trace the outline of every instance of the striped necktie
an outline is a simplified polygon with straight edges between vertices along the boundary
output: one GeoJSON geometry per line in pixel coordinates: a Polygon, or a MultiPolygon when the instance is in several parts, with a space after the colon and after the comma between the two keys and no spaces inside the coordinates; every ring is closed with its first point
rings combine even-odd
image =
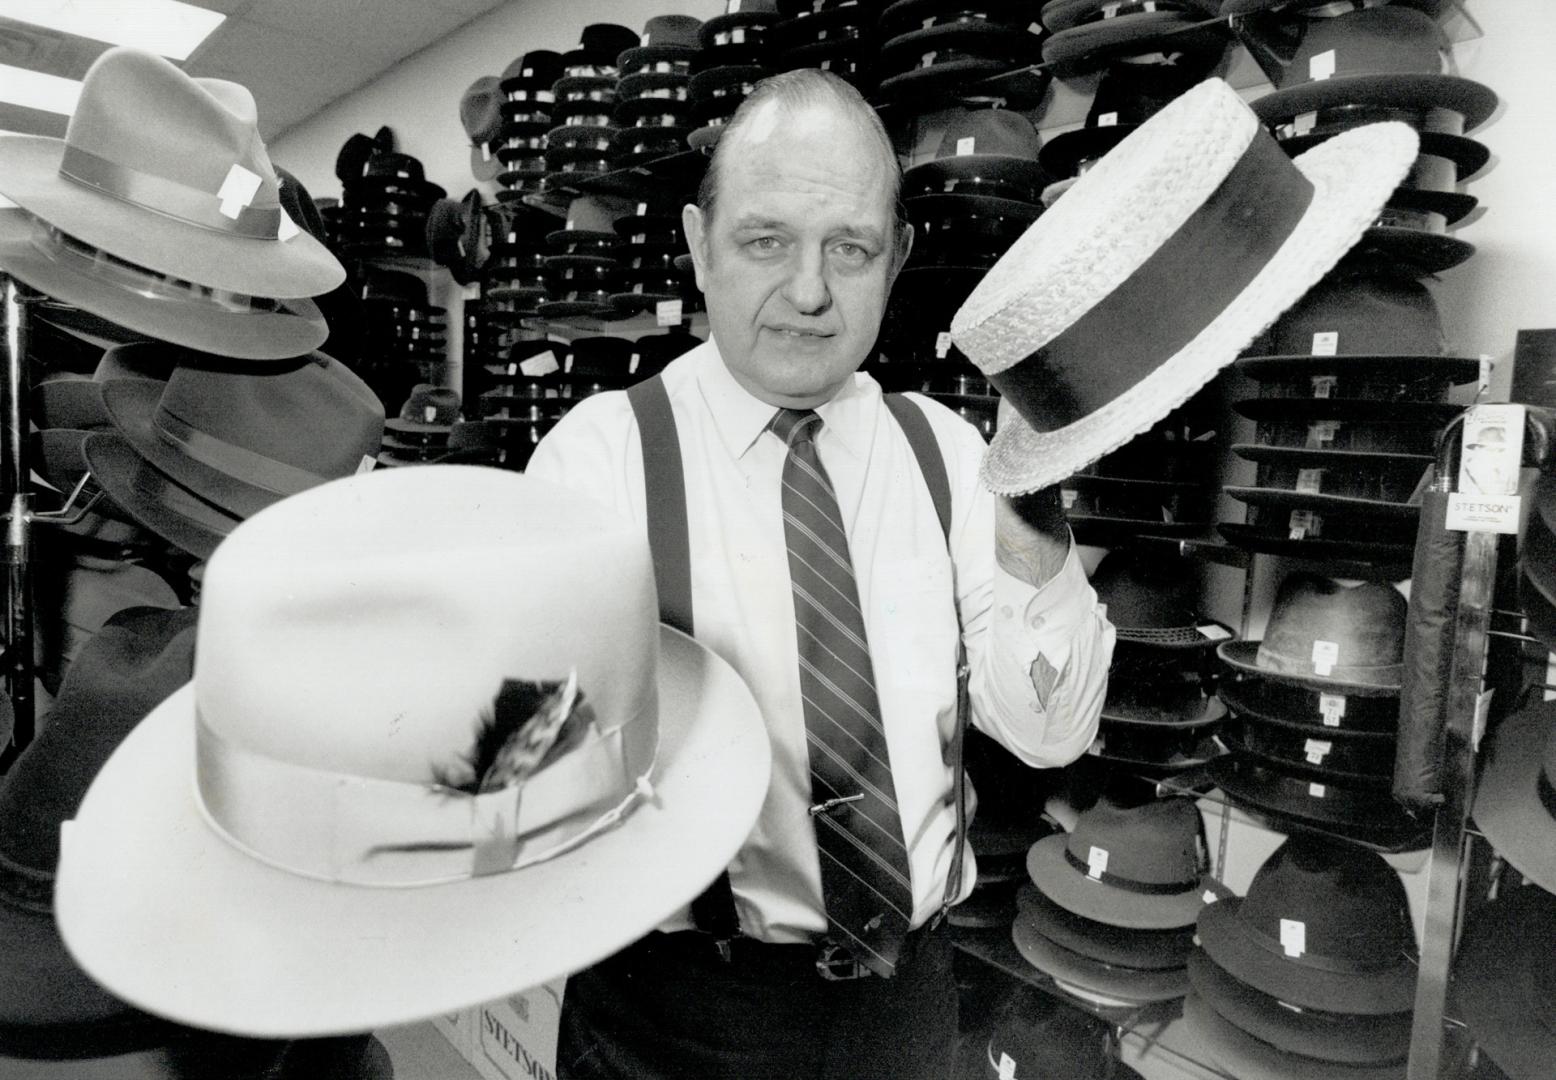
{"type": "Polygon", "coordinates": [[[770,425],[789,448],[782,475],[782,504],[797,631],[800,684],[808,744],[813,805],[811,811],[819,851],[824,902],[834,937],[848,946],[858,961],[882,976],[892,973],[914,909],[908,860],[848,543],[834,491],[813,442],[822,422],[816,412],[781,409],[770,425]]]}

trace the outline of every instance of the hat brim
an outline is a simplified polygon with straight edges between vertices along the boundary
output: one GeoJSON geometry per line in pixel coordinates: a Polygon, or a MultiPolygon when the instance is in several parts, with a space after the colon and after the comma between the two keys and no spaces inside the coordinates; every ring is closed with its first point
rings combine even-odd
{"type": "Polygon", "coordinates": [[[1044,143],[1038,152],[1038,162],[1049,176],[1060,178],[1074,177],[1081,161],[1094,160],[1109,151],[1137,128],[1138,124],[1118,124],[1110,126],[1089,126],[1055,135],[1044,143]]]}
{"type": "Polygon", "coordinates": [[[1375,105],[1408,108],[1431,107],[1447,109],[1463,115],[1465,132],[1473,130],[1491,116],[1498,104],[1497,94],[1488,87],[1472,80],[1445,74],[1398,73],[1337,76],[1274,92],[1250,102],[1250,106],[1262,122],[1271,124],[1305,113],[1343,105],[1375,105]]]}
{"type": "Polygon", "coordinates": [[[1552,816],[1539,798],[1538,783],[1545,756],[1546,741],[1556,722],[1556,705],[1547,703],[1508,715],[1496,728],[1479,781],[1472,813],[1475,822],[1512,866],[1547,890],[1556,892],[1556,845],[1551,844],[1552,816]]]}
{"type": "Polygon", "coordinates": [[[1022,65],[1017,61],[975,57],[916,68],[883,78],[878,88],[881,95],[888,97],[938,93],[952,87],[982,81],[1013,70],[1022,65]]]}
{"type": "Polygon", "coordinates": [[[1297,1011],[1279,1000],[1241,982],[1219,966],[1201,949],[1188,957],[1188,974],[1194,991],[1221,1016],[1247,1033],[1286,1052],[1342,1064],[1393,1064],[1405,1060],[1410,1046],[1411,1018],[1408,1012],[1378,1016],[1359,1016],[1337,1012],[1314,1010],[1297,1011]]]}
{"type": "Polygon", "coordinates": [[[1283,724],[1320,732],[1352,732],[1392,737],[1398,726],[1398,696],[1362,697],[1356,703],[1347,698],[1343,714],[1335,725],[1325,725],[1318,695],[1327,692],[1304,686],[1285,688],[1280,684],[1270,685],[1262,671],[1254,678],[1224,678],[1218,681],[1217,694],[1233,713],[1241,717],[1251,717],[1267,723],[1283,724]],[[1284,705],[1279,699],[1283,692],[1286,699],[1284,705]],[[1306,709],[1299,707],[1305,696],[1306,709]]]}
{"type": "Polygon", "coordinates": [[[1183,970],[1193,950],[1193,930],[1188,927],[1164,931],[1121,929],[1072,913],[1048,899],[1029,881],[1017,892],[1016,900],[1023,919],[1046,938],[1069,951],[1102,963],[1135,970],[1183,970]]]}
{"type": "Polygon", "coordinates": [[[1042,48],[1043,62],[1069,68],[1063,74],[1101,67],[1110,59],[1147,52],[1198,52],[1226,47],[1230,39],[1224,23],[1178,12],[1140,12],[1061,30],[1044,41],[1042,48]]]}
{"type": "Polygon", "coordinates": [[[1420,505],[1332,494],[1303,492],[1289,489],[1252,487],[1229,485],[1223,489],[1230,497],[1250,505],[1285,510],[1306,510],[1325,515],[1349,515],[1412,521],[1419,521],[1420,505]]]}
{"type": "Polygon", "coordinates": [[[1216,529],[1230,544],[1250,552],[1332,563],[1337,560],[1349,560],[1374,566],[1402,569],[1405,573],[1383,575],[1395,581],[1408,576],[1414,549],[1413,543],[1393,544],[1306,537],[1300,540],[1290,540],[1288,529],[1268,530],[1253,526],[1234,524],[1217,524],[1216,529]]]}
{"type": "Polygon", "coordinates": [[[266,240],[227,234],[169,216],[63,178],[59,171],[66,143],[50,136],[0,135],[0,191],[18,206],[81,241],[128,262],[212,288],[274,298],[293,299],[325,294],[345,281],[345,269],[320,242],[301,229],[287,240],[266,240]]]}
{"type": "MultiPolygon", "coordinates": [[[[1039,432],[1012,410],[1010,422],[1003,421],[981,465],[981,479],[994,494],[1024,494],[1052,484],[1119,447],[1177,408],[1235,359],[1239,351],[1322,278],[1361,237],[1416,156],[1416,139],[1403,125],[1374,125],[1342,133],[1292,160],[1313,187],[1312,199],[1291,234],[1237,298],[1224,308],[1191,342],[1111,402],[1082,419],[1052,432],[1039,432]]],[[[1076,182],[1083,189],[1094,176],[1090,172],[1076,182]]]]}
{"type": "Polygon", "coordinates": [[[1382,674],[1377,682],[1364,683],[1304,673],[1299,674],[1278,671],[1258,664],[1257,659],[1262,640],[1223,642],[1217,649],[1217,655],[1226,665],[1240,672],[1273,682],[1323,692],[1375,697],[1390,696],[1397,697],[1400,691],[1400,678],[1403,669],[1402,665],[1393,665],[1391,669],[1392,677],[1382,674]]]}
{"type": "Polygon", "coordinates": [[[1137,893],[1088,877],[1074,869],[1065,857],[1067,834],[1057,833],[1036,842],[1028,852],[1027,867],[1031,880],[1049,899],[1072,913],[1116,927],[1150,930],[1174,929],[1192,925],[1203,902],[1199,884],[1182,893],[1137,893]]]}
{"type": "Polygon", "coordinates": [[[1019,910],[1012,925],[1012,938],[1019,952],[1028,963],[1054,978],[1106,996],[1141,1003],[1173,1000],[1182,997],[1188,990],[1187,972],[1183,967],[1160,970],[1133,969],[1106,964],[1071,951],[1047,938],[1039,929],[1028,911],[1019,910]]]}
{"type": "Polygon", "coordinates": [[[1460,384],[1476,380],[1480,370],[1479,358],[1415,354],[1376,354],[1333,356],[1318,356],[1299,354],[1266,354],[1241,357],[1236,363],[1238,371],[1257,381],[1278,381],[1305,377],[1312,374],[1342,373],[1356,378],[1415,380],[1434,377],[1460,384]]]}
{"type": "Polygon", "coordinates": [[[180,548],[203,559],[209,558],[226,535],[239,524],[239,519],[206,502],[146,462],[125,439],[114,433],[103,432],[90,434],[84,444],[84,452],[94,480],[120,508],[140,525],[180,548]]]}
{"type": "Polygon", "coordinates": [[[31,243],[32,219],[20,210],[0,210],[0,268],[42,293],[142,335],[210,353],[244,359],[268,360],[289,358],[319,347],[329,335],[329,329],[314,302],[302,298],[288,301],[289,312],[227,310],[211,301],[160,298],[153,303],[136,290],[112,283],[47,256],[31,243]]]}
{"type": "Polygon", "coordinates": [[[1130,705],[1121,705],[1104,701],[1100,719],[1113,723],[1135,727],[1183,730],[1203,727],[1220,722],[1227,716],[1227,708],[1218,697],[1210,695],[1203,698],[1203,704],[1198,712],[1186,717],[1163,708],[1148,711],[1142,707],[1130,705]]]}
{"type": "Polygon", "coordinates": [[[555,858],[523,869],[412,889],[347,886],[305,878],[250,859],[204,821],[191,773],[195,759],[194,685],[189,683],[150,713],[108,760],[64,833],[55,908],[64,941],[81,966],[110,992],[152,1013],[211,1030],[260,1037],[302,1037],[346,1033],[410,1022],[496,999],[586,967],[639,938],[693,897],[726,866],[748,834],[767,790],[770,759],[767,735],[750,692],[731,667],[688,637],[661,626],[659,676],[660,739],[651,798],[640,803],[618,826],[555,858]]]}
{"type": "MultiPolygon", "coordinates": [[[[1269,748],[1267,743],[1260,741],[1257,746],[1237,724],[1230,724],[1218,733],[1221,740],[1231,750],[1267,764],[1271,768],[1296,778],[1309,777],[1321,781],[1333,781],[1351,788],[1385,793],[1392,789],[1393,739],[1387,735],[1377,736],[1388,744],[1389,756],[1387,771],[1365,773],[1343,770],[1327,764],[1312,764],[1305,756],[1299,757],[1302,746],[1281,746],[1278,752],[1269,748]]],[[[1293,730],[1293,725],[1266,725],[1289,735],[1293,730]]],[[[1293,738],[1305,743],[1313,740],[1298,730],[1293,738]]],[[[1255,720],[1245,722],[1253,724],[1262,723],[1255,720]]]]}
{"type": "Polygon", "coordinates": [[[102,404],[101,383],[87,378],[71,377],[49,379],[34,385],[31,396],[32,420],[41,429],[96,429],[108,426],[109,420],[102,404]]]}
{"type": "Polygon", "coordinates": [[[1445,402],[1405,401],[1358,398],[1259,397],[1236,400],[1231,405],[1238,414],[1257,422],[1308,422],[1323,420],[1375,423],[1422,428],[1440,428],[1455,419],[1463,410],[1464,406],[1445,402]]]}
{"type": "Polygon", "coordinates": [[[1458,949],[1451,991],[1456,1016],[1463,1018],[1480,1047],[1511,1076],[1536,1077],[1547,1071],[1556,1055],[1556,1029],[1551,1026],[1553,1002],[1543,999],[1534,979],[1534,967],[1553,963],[1551,943],[1556,940],[1556,901],[1542,889],[1503,887],[1503,893],[1472,920],[1458,949]]]}
{"type": "Polygon", "coordinates": [[[1235,803],[1275,822],[1281,831],[1302,828],[1351,840],[1379,851],[1394,852],[1418,850],[1427,846],[1430,836],[1430,822],[1416,822],[1388,794],[1356,790],[1332,783],[1321,784],[1265,767],[1239,754],[1229,754],[1208,764],[1209,777],[1235,803]]]}
{"type": "Polygon", "coordinates": [[[1405,1067],[1402,1063],[1377,1066],[1348,1065],[1295,1056],[1247,1033],[1226,1019],[1196,993],[1189,993],[1184,1001],[1183,1020],[1191,1035],[1220,1069],[1240,1080],[1288,1080],[1299,1075],[1303,1080],[1405,1080],[1405,1067]]]}
{"type": "MultiPolygon", "coordinates": [[[[1474,177],[1490,161],[1490,150],[1485,144],[1466,136],[1427,131],[1418,133],[1421,154],[1446,158],[1455,164],[1457,182],[1462,183],[1474,177]]],[[[1330,137],[1329,133],[1321,134],[1308,133],[1280,139],[1280,145],[1293,155],[1303,152],[1330,137]]]]}

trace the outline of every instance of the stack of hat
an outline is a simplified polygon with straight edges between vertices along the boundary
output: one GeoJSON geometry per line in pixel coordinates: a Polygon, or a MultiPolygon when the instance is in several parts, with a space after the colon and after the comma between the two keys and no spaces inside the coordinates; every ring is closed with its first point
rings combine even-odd
{"type": "Polygon", "coordinates": [[[344,210],[340,199],[332,197],[322,197],[314,199],[314,204],[325,227],[324,241],[332,251],[342,251],[344,242],[344,210]]]}
{"type": "Polygon", "coordinates": [[[542,210],[511,204],[502,221],[503,232],[493,242],[483,275],[481,300],[484,307],[494,302],[503,304],[493,310],[515,312],[533,312],[535,306],[546,298],[545,262],[547,249],[545,238],[555,224],[554,217],[542,210]]]}
{"type": "Polygon", "coordinates": [[[421,162],[413,156],[397,152],[378,151],[369,156],[362,176],[343,183],[344,229],[344,247],[348,254],[360,257],[423,257],[428,254],[426,232],[428,215],[434,203],[447,195],[444,189],[425,180],[421,162]]]}
{"type": "Polygon", "coordinates": [[[1405,122],[1421,135],[1421,149],[1414,168],[1355,249],[1395,263],[1414,276],[1440,272],[1463,263],[1473,254],[1474,246],[1451,235],[1450,228],[1476,206],[1476,199],[1457,191],[1457,186],[1476,172],[1489,158],[1485,147],[1464,135],[1484,122],[1497,107],[1497,95],[1482,84],[1448,73],[1447,38],[1431,15],[1404,4],[1358,7],[1331,17],[1309,17],[1306,8],[1283,15],[1285,28],[1302,34],[1293,57],[1272,75],[1276,91],[1252,103],[1254,111],[1289,152],[1295,155],[1340,132],[1384,120],[1405,122]]]}
{"type": "Polygon", "coordinates": [[[684,313],[701,304],[700,294],[685,287],[685,275],[676,267],[675,258],[688,253],[677,205],[638,202],[633,213],[615,218],[612,227],[624,243],[616,252],[621,268],[622,291],[612,296],[611,301],[622,315],[631,315],[643,311],[654,311],[661,302],[679,302],[684,313]]]}
{"type": "Polygon", "coordinates": [[[540,192],[547,170],[545,162],[546,134],[552,127],[555,100],[553,86],[562,75],[562,57],[553,50],[533,50],[525,53],[508,65],[498,82],[505,99],[500,106],[502,121],[496,155],[501,165],[497,179],[502,188],[497,197],[502,201],[515,201],[525,195],[540,192]]]}
{"type": "Polygon", "coordinates": [[[374,269],[366,274],[361,284],[362,322],[362,344],[356,370],[379,396],[387,411],[393,411],[418,381],[441,381],[446,364],[446,309],[429,304],[426,282],[412,273],[374,269]]]}
{"type": "MultiPolygon", "coordinates": [[[[1113,1024],[1033,988],[1022,987],[1008,997],[991,1032],[986,1049],[987,1071],[978,1074],[993,1080],[1138,1080],[1142,1074],[1118,1061],[1118,1045],[1113,1024]]],[[[958,1077],[975,1075],[958,1071],[958,1077]]]]}
{"type": "Polygon", "coordinates": [[[566,187],[581,179],[611,171],[611,149],[618,130],[612,125],[617,97],[617,58],[621,53],[638,45],[638,36],[626,27],[614,24],[600,23],[585,25],[579,45],[561,56],[562,76],[553,86],[552,127],[545,136],[546,190],[566,187]]]}
{"type": "Polygon", "coordinates": [[[688,143],[693,148],[711,151],[726,124],[758,81],[772,73],[773,47],[768,30],[781,20],[775,0],[725,0],[725,12],[705,22],[698,31],[702,50],[692,61],[688,92],[697,128],[688,134],[688,143]]]}
{"type": "Polygon", "coordinates": [[[1214,737],[1227,709],[1213,693],[1210,656],[1217,644],[1236,637],[1230,628],[1198,612],[1196,580],[1176,558],[1171,562],[1142,551],[1117,550],[1105,556],[1091,576],[1091,584],[1118,634],[1097,738],[1089,753],[1124,773],[1153,778],[1167,777],[1204,764],[1223,752],[1214,737]]]}
{"type": "Polygon", "coordinates": [[[1259,384],[1260,397],[1235,402],[1237,411],[1256,422],[1254,443],[1234,446],[1236,454],[1258,464],[1254,486],[1227,486],[1227,493],[1252,507],[1248,524],[1220,526],[1227,539],[1252,550],[1275,554],[1409,566],[1417,529],[1420,485],[1431,467],[1437,432],[1461,410],[1446,400],[1451,387],[1477,378],[1479,360],[1449,355],[1437,309],[1428,289],[1412,276],[1370,259],[1343,263],[1274,324],[1236,366],[1259,384]]]}
{"type": "Polygon", "coordinates": [[[1029,120],[1018,112],[997,108],[956,113],[947,124],[934,158],[908,169],[903,180],[904,209],[915,230],[913,249],[893,288],[881,341],[881,362],[868,368],[888,390],[911,390],[929,394],[963,415],[989,437],[994,432],[998,399],[987,381],[950,342],[950,318],[986,272],[1042,212],[1038,197],[1045,181],[1037,159],[1039,139],[1029,120]]]}
{"type": "Polygon", "coordinates": [[[496,76],[481,76],[469,85],[461,96],[459,111],[462,126],[471,145],[470,158],[471,172],[476,180],[494,180],[503,169],[496,152],[502,136],[503,120],[502,105],[506,98],[503,92],[500,78],[496,76]]]}
{"type": "Polygon", "coordinates": [[[882,44],[877,62],[881,96],[888,99],[941,99],[988,79],[1036,64],[1041,60],[1041,36],[1029,3],[1004,0],[978,5],[972,12],[963,0],[896,0],[883,8],[877,26],[882,44]]]}
{"type": "Polygon", "coordinates": [[[1409,816],[1391,797],[1407,609],[1406,601],[1393,586],[1374,582],[1347,586],[1306,573],[1293,573],[1281,581],[1262,641],[1224,642],[1217,651],[1227,670],[1218,691],[1234,719],[1223,726],[1220,737],[1234,752],[1210,765],[1211,776],[1231,799],[1285,828],[1304,828],[1334,834],[1384,848],[1409,848],[1421,840],[1424,825],[1409,816]]]}
{"type": "Polygon", "coordinates": [[[1138,1006],[1180,998],[1188,991],[1187,961],[1193,946],[1193,926],[1201,908],[1225,892],[1207,873],[1207,855],[1199,812],[1191,799],[1167,798],[1130,805],[1108,794],[1076,818],[1072,831],[1040,839],[1028,853],[1027,867],[1031,882],[1020,890],[1013,939],[1024,957],[1068,993],[1093,1005],[1138,1006]]]}
{"type": "Polygon", "coordinates": [[[610,297],[625,292],[623,268],[618,256],[623,241],[614,228],[615,214],[604,200],[588,195],[570,201],[564,228],[548,233],[545,238],[547,253],[542,262],[547,298],[536,306],[536,313],[543,318],[609,317],[618,313],[610,297]]]}
{"type": "Polygon", "coordinates": [[[640,43],[623,51],[618,58],[619,77],[614,118],[617,134],[609,152],[612,168],[629,168],[688,149],[687,138],[694,126],[690,90],[691,66],[701,47],[699,37],[702,21],[690,16],[665,14],[648,19],[640,43]]]}
{"type": "Polygon", "coordinates": [[[1350,844],[1293,835],[1257,871],[1244,898],[1231,898],[1206,906],[1197,919],[1200,949],[1191,954],[1188,970],[1193,989],[1184,1006],[1184,1020],[1213,1064],[1235,1077],[1342,1077],[1402,1080],[1409,1046],[1416,978],[1416,944],[1405,891],[1397,872],[1380,856],[1350,844]]]}
{"type": "Polygon", "coordinates": [[[1458,948],[1451,991],[1454,1014],[1463,1020],[1483,1053],[1511,1080],[1536,1080],[1549,1075],[1552,1061],[1556,1059],[1556,896],[1534,885],[1518,887],[1503,879],[1498,897],[1472,916],[1458,948]]]}
{"type": "Polygon", "coordinates": [[[544,339],[517,341],[510,353],[510,359],[490,390],[483,393],[480,400],[481,418],[497,429],[501,446],[506,453],[508,467],[523,469],[541,438],[571,407],[572,401],[566,395],[571,389],[561,377],[561,356],[565,355],[566,345],[544,339]]]}
{"type": "Polygon", "coordinates": [[[1100,67],[1115,59],[1178,54],[1219,54],[1229,41],[1224,20],[1217,20],[1218,0],[1140,0],[1121,3],[1116,0],[1048,0],[1042,5],[1041,20],[1051,35],[1042,44],[1042,60],[1066,77],[1100,67]]]}
{"type": "Polygon", "coordinates": [[[447,452],[451,429],[460,417],[460,397],[454,390],[421,382],[415,386],[400,408],[397,417],[386,419],[382,450],[377,456],[378,465],[392,467],[433,461],[447,452]]]}
{"type": "Polygon", "coordinates": [[[770,29],[769,36],[775,48],[774,67],[781,71],[803,68],[817,68],[839,76],[864,93],[872,92],[876,85],[877,22],[883,5],[882,0],[779,0],[777,7],[784,18],[770,29]]]}

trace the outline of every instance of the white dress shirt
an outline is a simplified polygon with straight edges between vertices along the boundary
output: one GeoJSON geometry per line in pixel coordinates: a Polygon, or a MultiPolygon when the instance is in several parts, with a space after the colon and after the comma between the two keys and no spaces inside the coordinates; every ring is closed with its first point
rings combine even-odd
{"type": "MultiPolygon", "coordinates": [[[[833,399],[821,406],[817,450],[835,488],[855,569],[911,869],[915,928],[933,915],[942,902],[954,841],[953,773],[948,752],[955,724],[957,610],[971,668],[970,692],[973,722],[1030,766],[1058,766],[1079,757],[1095,736],[1114,638],[1072,546],[1063,570],[1037,589],[996,567],[993,498],[976,480],[984,442],[975,429],[942,405],[917,395],[946,463],[952,494],[951,556],[914,452],[871,377],[857,373],[833,399]]],[[[689,524],[694,636],[743,675],[759,705],[772,743],[773,779],[756,825],[729,869],[743,932],[764,941],[811,941],[827,929],[814,831],[793,606],[780,495],[786,445],[766,429],[776,410],[738,385],[710,341],[672,362],[663,373],[681,441],[689,524]]],[[[636,422],[625,393],[612,391],[579,402],[539,444],[526,472],[592,495],[639,521],[646,520],[642,457],[636,422]]],[[[660,928],[685,929],[692,925],[684,909],[660,928]]],[[[969,851],[963,895],[972,889],[976,869],[969,851]]]]}

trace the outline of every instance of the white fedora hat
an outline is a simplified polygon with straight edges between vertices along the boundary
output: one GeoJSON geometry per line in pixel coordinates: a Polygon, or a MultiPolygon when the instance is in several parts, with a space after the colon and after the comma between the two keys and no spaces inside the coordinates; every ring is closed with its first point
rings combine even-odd
{"type": "Polygon", "coordinates": [[[204,1029],[266,1038],[329,1035],[413,1021],[507,995],[585,967],[637,939],[694,896],[729,862],[751,828],[767,787],[770,749],[755,702],[735,671],[695,642],[658,625],[652,569],[643,530],[579,495],[502,469],[433,465],[339,479],[277,503],[236,528],[210,561],[204,581],[193,679],[151,712],[115,751],[64,828],[54,905],[64,943],[83,969],[113,994],[145,1011],[204,1029]],[[539,771],[513,782],[517,761],[540,758],[539,771]]]}
{"type": "Polygon", "coordinates": [[[999,429],[982,465],[982,480],[995,494],[1021,494],[1051,485],[1120,446],[1176,408],[1226,366],[1248,342],[1321,278],[1361,236],[1416,158],[1418,136],[1400,122],[1357,127],[1290,160],[1228,84],[1211,78],[1177,98],[1108,153],[1022,235],[971,293],[951,322],[951,338],[1003,395],[999,429]]]}

